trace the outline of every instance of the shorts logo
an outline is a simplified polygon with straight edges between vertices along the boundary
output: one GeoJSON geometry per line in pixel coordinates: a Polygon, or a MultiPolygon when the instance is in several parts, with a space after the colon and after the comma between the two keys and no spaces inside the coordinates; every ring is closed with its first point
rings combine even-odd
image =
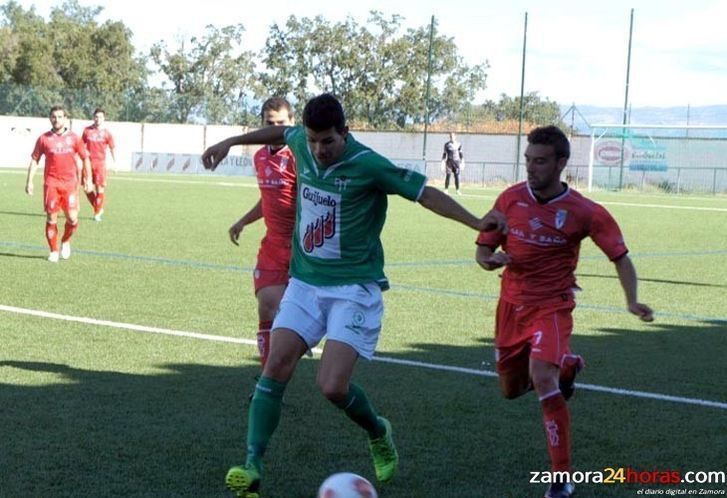
{"type": "Polygon", "coordinates": [[[341,195],[325,191],[303,184],[299,192],[299,211],[300,215],[298,227],[298,236],[302,250],[306,255],[326,259],[340,259],[340,229],[341,195]]]}
{"type": "Polygon", "coordinates": [[[361,334],[361,328],[365,322],[365,315],[360,311],[355,311],[352,316],[350,324],[344,327],[349,330],[355,334],[361,334]]]}
{"type": "Polygon", "coordinates": [[[563,209],[559,209],[556,213],[555,220],[555,226],[557,229],[561,229],[565,224],[568,212],[567,211],[563,209]]]}

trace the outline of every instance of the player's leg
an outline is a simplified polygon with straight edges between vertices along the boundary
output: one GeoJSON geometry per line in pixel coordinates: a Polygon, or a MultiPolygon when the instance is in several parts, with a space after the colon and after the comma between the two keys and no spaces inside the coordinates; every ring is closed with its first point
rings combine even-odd
{"type": "Polygon", "coordinates": [[[519,306],[500,299],[497,304],[495,330],[496,366],[500,388],[504,397],[508,399],[514,399],[524,394],[532,389],[529,370],[529,358],[530,348],[524,325],[523,315],[528,316],[524,306],[519,306]]]}
{"type": "Polygon", "coordinates": [[[448,192],[448,189],[450,181],[451,174],[451,170],[449,166],[446,166],[445,171],[445,179],[444,188],[445,192],[448,192]]]}
{"type": "Polygon", "coordinates": [[[395,474],[398,467],[398,455],[393,439],[393,431],[389,421],[377,413],[364,390],[350,381],[355,363],[359,357],[370,360],[373,356],[380,332],[383,313],[383,301],[380,287],[374,283],[347,285],[327,288],[328,293],[322,296],[324,303],[330,304],[327,323],[327,338],[317,376],[317,384],[326,398],[343,411],[352,420],[367,432],[377,479],[384,482],[390,480],[395,474]]]}
{"type": "Polygon", "coordinates": [[[453,171],[456,193],[461,196],[460,187],[460,171],[459,167],[456,167],[453,171]]]}
{"type": "Polygon", "coordinates": [[[301,356],[320,341],[324,332],[324,323],[318,306],[314,288],[294,279],[287,288],[280,305],[280,310],[275,319],[271,335],[270,352],[261,376],[257,383],[248,412],[247,455],[246,464],[230,468],[226,477],[226,485],[239,496],[244,497],[250,496],[259,489],[262,470],[262,460],[269,441],[276,429],[280,419],[283,395],[288,381],[292,376],[301,356]]]}
{"type": "Polygon", "coordinates": [[[78,226],[78,222],[79,206],[77,188],[62,191],[62,199],[61,204],[66,218],[64,232],[61,241],[61,248],[60,255],[62,259],[70,259],[71,251],[70,239],[76,231],[78,226]]]}
{"type": "MultiPolygon", "coordinates": [[[[266,278],[262,275],[260,279],[256,278],[256,295],[258,306],[259,325],[257,335],[257,343],[261,364],[264,368],[270,349],[270,330],[286,287],[285,283],[266,284],[258,289],[257,282],[266,278]]],[[[283,274],[279,278],[268,281],[280,281],[287,282],[287,274],[282,272],[272,272],[278,274],[283,274]]],[[[270,273],[263,270],[259,273],[270,273]]],[[[256,269],[256,277],[259,275],[256,269]]]]}
{"type": "Polygon", "coordinates": [[[101,221],[104,210],[106,179],[106,169],[104,163],[95,167],[94,167],[92,171],[95,194],[95,198],[93,206],[95,215],[94,218],[95,221],[101,221]]]}
{"type": "Polygon", "coordinates": [[[247,456],[245,464],[231,467],[228,471],[225,479],[227,487],[241,497],[248,497],[259,490],[263,468],[262,460],[269,442],[278,426],[281,416],[282,400],[287,383],[292,376],[300,358],[308,349],[307,345],[297,333],[289,329],[274,329],[271,339],[271,351],[263,372],[257,383],[248,411],[247,456]]]}
{"type": "MultiPolygon", "coordinates": [[[[572,329],[572,302],[561,306],[542,310],[532,324],[535,331],[531,345],[530,371],[534,387],[541,405],[547,447],[553,471],[571,471],[571,420],[568,406],[559,386],[560,365],[563,357],[569,350],[569,340],[572,329]]],[[[545,496],[564,498],[572,494],[571,486],[564,483],[560,483],[550,487],[545,496]]]]}
{"type": "Polygon", "coordinates": [[[45,235],[50,251],[47,261],[54,262],[58,262],[59,258],[59,251],[57,221],[58,213],[61,208],[59,192],[55,187],[44,185],[44,208],[46,215],[45,235]]]}

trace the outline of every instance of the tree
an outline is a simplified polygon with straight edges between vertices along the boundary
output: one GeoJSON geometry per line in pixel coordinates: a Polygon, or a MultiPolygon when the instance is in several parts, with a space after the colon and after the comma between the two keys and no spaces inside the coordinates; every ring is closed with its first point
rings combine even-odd
{"type": "MultiPolygon", "coordinates": [[[[284,26],[273,25],[263,53],[263,62],[267,69],[260,79],[270,94],[292,94],[299,106],[313,95],[322,91],[332,92],[341,99],[352,123],[365,123],[375,126],[403,126],[424,122],[426,85],[428,66],[429,26],[409,30],[403,35],[399,35],[402,17],[398,16],[385,17],[380,12],[372,11],[366,25],[362,26],[350,17],[341,22],[332,23],[319,16],[312,19],[290,16],[284,26]]],[[[457,112],[480,90],[485,89],[487,63],[470,67],[464,64],[452,39],[437,34],[433,41],[433,54],[431,114],[435,116],[451,115],[457,112]]]]}
{"type": "Polygon", "coordinates": [[[138,86],[147,78],[143,59],[135,59],[131,36],[131,31],[120,22],[107,21],[100,26],[96,19],[102,11],[102,7],[83,7],[75,0],[68,0],[60,6],[53,8],[48,23],[32,7],[26,11],[13,0],[0,7],[0,52],[3,56],[0,66],[0,83],[6,84],[0,98],[0,113],[45,115],[52,104],[63,103],[72,111],[89,117],[96,106],[105,107],[108,115],[113,118],[123,106],[123,92],[138,86]]]}
{"type": "Polygon", "coordinates": [[[248,123],[252,118],[252,100],[260,95],[259,86],[255,80],[253,56],[252,52],[242,50],[244,26],[239,24],[217,28],[211,25],[206,26],[206,33],[201,38],[193,37],[188,40],[182,39],[174,50],[169,50],[164,42],[158,42],[152,48],[150,54],[152,60],[172,86],[172,105],[175,121],[182,123],[197,119],[204,119],[210,122],[230,124],[248,123]]]}

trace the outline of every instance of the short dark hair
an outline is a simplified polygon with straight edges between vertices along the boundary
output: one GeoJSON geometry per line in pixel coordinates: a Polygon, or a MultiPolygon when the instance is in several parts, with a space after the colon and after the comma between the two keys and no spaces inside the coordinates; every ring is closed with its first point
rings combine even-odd
{"type": "Polygon", "coordinates": [[[288,114],[291,118],[294,117],[294,111],[291,105],[288,100],[283,97],[271,97],[266,100],[262,105],[260,115],[262,120],[266,111],[279,111],[283,109],[287,110],[288,114]]]}
{"type": "Polygon", "coordinates": [[[67,116],[67,113],[65,107],[62,105],[54,105],[50,108],[49,115],[53,114],[53,112],[58,111],[63,111],[65,116],[67,116]]]}
{"type": "Polygon", "coordinates": [[[345,115],[341,104],[331,93],[325,93],[309,100],[306,104],[303,111],[303,123],[305,127],[315,131],[322,131],[334,127],[338,132],[342,132],[346,126],[345,115]]]}
{"type": "Polygon", "coordinates": [[[564,158],[569,159],[570,155],[570,143],[564,132],[559,128],[553,125],[538,127],[530,131],[527,137],[529,144],[540,145],[548,145],[553,146],[557,158],[564,158]]]}
{"type": "Polygon", "coordinates": [[[93,114],[94,116],[99,113],[106,114],[103,108],[98,107],[94,110],[93,114]]]}

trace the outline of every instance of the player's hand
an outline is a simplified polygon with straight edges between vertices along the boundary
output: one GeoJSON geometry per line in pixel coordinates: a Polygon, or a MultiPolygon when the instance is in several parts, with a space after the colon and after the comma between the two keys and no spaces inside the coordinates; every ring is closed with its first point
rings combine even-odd
{"type": "Polygon", "coordinates": [[[239,247],[239,237],[245,226],[241,219],[230,227],[228,231],[231,242],[239,247]]]}
{"type": "Polygon", "coordinates": [[[220,162],[228,155],[230,147],[225,140],[206,149],[202,156],[203,165],[205,169],[214,171],[220,162]]]}
{"type": "Polygon", "coordinates": [[[498,231],[504,234],[508,233],[507,221],[505,215],[499,211],[492,209],[480,220],[480,224],[479,231],[498,231]]]}
{"type": "Polygon", "coordinates": [[[34,188],[33,183],[27,183],[25,188],[25,192],[29,195],[32,196],[34,192],[34,188]]]}
{"type": "Polygon", "coordinates": [[[477,258],[477,262],[484,270],[491,271],[500,268],[508,264],[512,261],[510,256],[504,252],[498,251],[499,252],[492,253],[487,256],[481,256],[478,254],[477,258]]]}
{"type": "Polygon", "coordinates": [[[643,321],[648,322],[652,322],[654,319],[653,314],[653,310],[648,306],[639,302],[635,303],[629,304],[628,309],[631,313],[639,317],[643,321]]]}

